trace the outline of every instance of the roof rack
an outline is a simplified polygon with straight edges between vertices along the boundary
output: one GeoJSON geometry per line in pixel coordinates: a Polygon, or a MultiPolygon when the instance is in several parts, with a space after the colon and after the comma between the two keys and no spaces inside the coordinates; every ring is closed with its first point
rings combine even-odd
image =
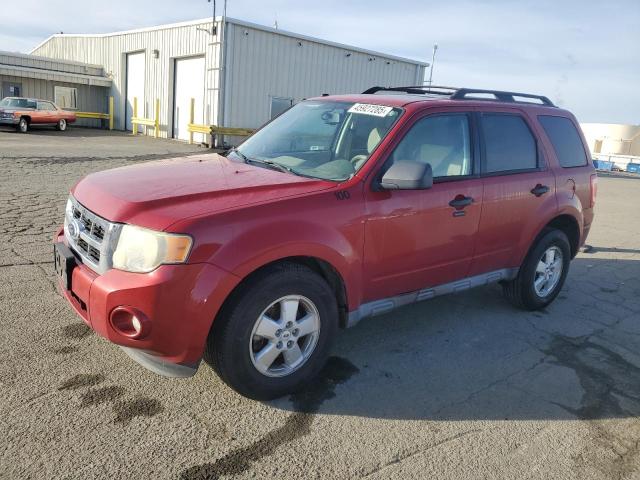
{"type": "Polygon", "coordinates": [[[516,103],[538,103],[527,99],[539,101],[542,105],[551,106],[555,106],[547,96],[524,93],[483,89],[465,88],[461,88],[442,86],[418,86],[396,87],[382,87],[376,86],[364,91],[363,94],[374,94],[381,91],[401,92],[411,94],[443,95],[453,100],[470,100],[493,101],[516,103]],[[482,97],[473,95],[483,95],[492,96],[493,98],[482,97]]]}

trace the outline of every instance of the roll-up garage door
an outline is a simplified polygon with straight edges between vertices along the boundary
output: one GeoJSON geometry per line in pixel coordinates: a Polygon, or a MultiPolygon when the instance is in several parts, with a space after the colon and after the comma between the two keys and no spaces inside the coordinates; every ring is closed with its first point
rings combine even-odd
{"type": "Polygon", "coordinates": [[[145,59],[146,57],[144,52],[127,54],[126,71],[126,130],[132,131],[131,119],[133,116],[133,111],[134,97],[137,98],[138,106],[138,117],[145,117],[146,113],[145,108],[145,59]]]}
{"type": "MultiPolygon", "coordinates": [[[[174,98],[173,127],[173,137],[184,140],[188,140],[189,134],[187,127],[189,122],[191,98],[195,99],[194,119],[194,123],[199,124],[204,124],[204,94],[205,72],[205,61],[204,57],[189,57],[191,58],[175,59],[174,98]]],[[[203,142],[205,137],[201,134],[194,134],[194,140],[197,142],[203,142]]]]}

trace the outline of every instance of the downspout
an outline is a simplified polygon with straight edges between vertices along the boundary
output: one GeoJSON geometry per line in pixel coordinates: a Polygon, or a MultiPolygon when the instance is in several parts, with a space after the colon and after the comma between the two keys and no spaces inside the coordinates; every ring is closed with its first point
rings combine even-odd
{"type": "MultiPolygon", "coordinates": [[[[218,126],[225,126],[225,111],[226,97],[225,92],[227,81],[227,68],[226,64],[227,54],[227,49],[226,32],[228,24],[226,20],[226,7],[224,14],[221,20],[221,31],[220,42],[221,46],[219,63],[220,67],[218,71],[219,79],[218,99],[217,103],[218,109],[216,122],[218,126]]],[[[224,145],[224,136],[221,136],[220,141],[224,145]]],[[[212,145],[213,147],[218,145],[212,145]]]]}

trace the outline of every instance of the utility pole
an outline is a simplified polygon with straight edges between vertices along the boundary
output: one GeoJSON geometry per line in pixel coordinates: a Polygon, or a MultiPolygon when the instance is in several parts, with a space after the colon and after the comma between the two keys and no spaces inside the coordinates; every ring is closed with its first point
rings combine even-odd
{"type": "Polygon", "coordinates": [[[429,82],[429,86],[433,85],[432,84],[432,80],[433,72],[435,61],[436,52],[438,48],[438,44],[434,44],[432,54],[432,60],[430,68],[429,82]]]}

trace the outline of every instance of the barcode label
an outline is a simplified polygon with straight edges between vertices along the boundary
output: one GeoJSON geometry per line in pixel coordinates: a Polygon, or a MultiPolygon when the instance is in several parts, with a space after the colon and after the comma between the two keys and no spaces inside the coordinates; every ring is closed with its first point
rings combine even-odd
{"type": "Polygon", "coordinates": [[[348,111],[349,113],[362,114],[383,117],[387,116],[393,109],[393,107],[378,105],[369,104],[355,103],[348,111]]]}

